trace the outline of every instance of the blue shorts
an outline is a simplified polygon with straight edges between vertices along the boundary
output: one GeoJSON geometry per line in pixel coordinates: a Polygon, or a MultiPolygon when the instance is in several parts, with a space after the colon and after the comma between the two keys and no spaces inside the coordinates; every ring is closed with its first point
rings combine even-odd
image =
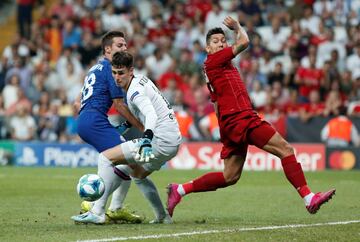
{"type": "Polygon", "coordinates": [[[78,117],[77,122],[77,131],[82,140],[91,145],[100,153],[110,148],[112,148],[124,142],[120,139],[120,135],[117,131],[110,123],[108,120],[108,116],[96,110],[83,110],[78,117]]]}

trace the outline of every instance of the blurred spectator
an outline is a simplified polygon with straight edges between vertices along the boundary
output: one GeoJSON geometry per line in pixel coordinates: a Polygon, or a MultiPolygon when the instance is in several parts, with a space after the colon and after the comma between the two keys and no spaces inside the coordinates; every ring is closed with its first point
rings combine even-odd
{"type": "Polygon", "coordinates": [[[263,25],[263,21],[261,15],[261,11],[260,7],[257,2],[258,1],[250,0],[244,0],[240,2],[240,3],[237,7],[238,12],[238,16],[239,22],[243,25],[245,24],[246,20],[247,19],[251,19],[254,23],[255,26],[259,26],[263,25]]]}
{"type": "Polygon", "coordinates": [[[34,139],[35,137],[36,124],[34,118],[30,115],[29,110],[28,110],[24,107],[19,105],[17,108],[15,115],[10,119],[9,124],[9,125],[11,129],[11,138],[18,141],[28,141],[34,139]]]}
{"type": "Polygon", "coordinates": [[[256,33],[256,34],[253,35],[252,40],[250,44],[249,50],[247,50],[251,53],[251,57],[254,58],[259,58],[263,56],[265,52],[265,48],[262,44],[262,40],[260,35],[256,33]]]}
{"type": "MultiPolygon", "coordinates": [[[[281,112],[280,107],[278,107],[275,103],[274,97],[271,94],[271,93],[267,93],[266,97],[266,101],[265,105],[261,107],[257,110],[260,116],[261,117],[265,120],[273,124],[277,122],[279,119],[281,115],[281,112]]],[[[269,92],[271,90],[267,91],[269,92]]]]}
{"type": "Polygon", "coordinates": [[[51,17],[52,16],[59,16],[61,22],[65,22],[68,19],[72,19],[74,15],[73,6],[65,1],[66,0],[55,0],[55,2],[52,6],[50,10],[51,17]]]}
{"type": "MultiPolygon", "coordinates": [[[[266,50],[265,49],[264,55],[259,58],[260,72],[263,74],[268,75],[271,71],[273,68],[272,56],[270,51],[266,50]]],[[[246,57],[248,52],[244,52],[241,57],[240,63],[240,67],[242,71],[242,75],[244,71],[243,67],[241,64],[244,60],[246,58],[250,58],[250,56],[248,57],[246,57]]],[[[247,67],[247,66],[248,65],[244,66],[247,67]]]]}
{"type": "Polygon", "coordinates": [[[346,62],[346,66],[347,70],[351,71],[353,76],[351,77],[355,78],[355,75],[360,72],[360,41],[355,47],[354,53],[351,55],[347,57],[346,62]]]}
{"type": "Polygon", "coordinates": [[[51,61],[51,52],[50,45],[46,42],[44,37],[43,35],[39,33],[40,34],[33,34],[33,38],[28,42],[28,44],[30,51],[30,61],[33,66],[34,71],[36,71],[41,68],[43,60],[44,61],[51,61]]]}
{"type": "Polygon", "coordinates": [[[40,71],[36,73],[35,74],[33,78],[33,82],[29,89],[27,91],[27,95],[31,102],[33,103],[37,103],[39,100],[42,92],[46,92],[47,91],[45,87],[46,79],[47,78],[45,73],[41,71],[40,71]]]}
{"type": "Polygon", "coordinates": [[[204,48],[202,46],[200,42],[201,41],[195,40],[193,43],[193,49],[192,47],[193,55],[193,60],[198,66],[202,66],[206,58],[206,52],[204,48]]]}
{"type": "MultiPolygon", "coordinates": [[[[351,7],[351,1],[338,0],[334,0],[334,7],[336,10],[334,13],[335,17],[336,25],[344,25],[348,23],[348,18],[350,18],[351,7]]],[[[354,2],[356,2],[355,0],[354,2]]]]}
{"type": "Polygon", "coordinates": [[[21,38],[20,34],[16,33],[12,42],[12,43],[6,46],[5,47],[3,52],[2,57],[4,60],[4,64],[3,68],[8,68],[12,66],[17,58],[20,56],[28,56],[29,54],[29,49],[27,45],[24,40],[24,39],[21,38]]]}
{"type": "Polygon", "coordinates": [[[5,108],[4,99],[2,95],[0,95],[0,117],[3,117],[5,114],[6,109],[5,108]]]}
{"type": "Polygon", "coordinates": [[[50,58],[51,62],[55,64],[59,57],[60,57],[62,50],[62,44],[61,23],[59,17],[56,15],[52,15],[50,25],[45,31],[45,39],[48,44],[49,44],[51,51],[51,56],[50,58]]]}
{"type": "MultiPolygon", "coordinates": [[[[309,45],[309,47],[307,49],[307,55],[301,58],[301,66],[307,68],[311,67],[310,66],[310,56],[314,58],[316,58],[317,52],[317,46],[315,45],[309,45]]],[[[317,68],[321,68],[322,65],[320,64],[318,59],[316,59],[315,67],[317,68]]]]}
{"type": "Polygon", "coordinates": [[[321,66],[327,60],[331,60],[331,53],[333,50],[337,50],[340,61],[345,61],[346,51],[345,47],[342,43],[338,42],[334,39],[334,31],[331,29],[327,29],[326,32],[327,37],[327,41],[323,42],[324,43],[319,44],[317,52],[317,57],[320,64],[321,66]]]}
{"type": "Polygon", "coordinates": [[[156,81],[161,90],[162,89],[163,91],[164,89],[169,88],[170,82],[171,81],[173,81],[177,89],[182,91],[184,92],[188,89],[188,85],[184,82],[182,75],[179,72],[177,67],[178,67],[177,61],[173,59],[172,63],[166,72],[162,74],[158,80],[156,81]]]}
{"type": "Polygon", "coordinates": [[[263,35],[263,41],[267,50],[271,51],[272,54],[276,55],[280,55],[282,54],[285,47],[285,44],[290,34],[291,33],[287,30],[289,29],[281,28],[280,18],[274,17],[271,21],[271,27],[264,27],[262,28],[267,28],[266,34],[263,35]]]}
{"type": "Polygon", "coordinates": [[[48,92],[42,92],[39,101],[36,103],[35,103],[32,109],[33,115],[39,117],[45,117],[48,113],[50,109],[50,96],[48,92]]]}
{"type": "Polygon", "coordinates": [[[82,36],[81,30],[74,22],[73,20],[69,19],[67,19],[64,23],[62,34],[62,38],[63,48],[71,48],[74,50],[76,50],[81,44],[81,34],[82,36]]]}
{"type": "Polygon", "coordinates": [[[173,44],[179,49],[192,49],[194,39],[193,34],[193,23],[191,19],[187,18],[182,23],[178,31],[176,32],[175,37],[173,44]]]}
{"type": "Polygon", "coordinates": [[[179,128],[183,139],[183,141],[199,141],[203,139],[203,138],[197,128],[193,118],[188,112],[184,111],[177,111],[176,113],[175,111],[175,116],[179,124],[179,128]]]}
{"type": "Polygon", "coordinates": [[[146,67],[144,58],[141,56],[137,55],[136,57],[135,55],[134,64],[135,73],[141,74],[146,76],[148,75],[148,71],[146,67]]]}
{"type": "MultiPolygon", "coordinates": [[[[167,23],[173,32],[177,32],[184,20],[189,19],[185,17],[185,13],[184,10],[185,4],[182,2],[177,1],[173,1],[173,2],[169,7],[169,16],[167,22],[167,23]]],[[[170,2],[172,1],[168,1],[168,5],[170,2]]]]}
{"type": "Polygon", "coordinates": [[[356,77],[353,83],[353,88],[352,90],[351,97],[353,101],[356,100],[360,100],[360,73],[359,72],[359,76],[356,77]]]}
{"type": "Polygon", "coordinates": [[[267,92],[264,90],[262,85],[260,81],[258,80],[254,80],[252,91],[250,91],[250,97],[253,104],[256,110],[257,109],[262,107],[266,104],[267,96],[267,92]]]}
{"type": "Polygon", "coordinates": [[[80,19],[82,18],[87,14],[88,10],[85,5],[84,0],[71,0],[72,2],[73,12],[75,17],[80,19]]]}
{"type": "Polygon", "coordinates": [[[63,127],[60,123],[60,119],[58,115],[58,109],[59,105],[58,103],[53,101],[50,105],[48,112],[44,115],[39,117],[38,125],[38,129],[37,132],[40,140],[43,141],[53,142],[57,140],[61,131],[63,127]]]}
{"type": "Polygon", "coordinates": [[[213,141],[219,141],[220,139],[220,131],[217,117],[215,112],[213,112],[209,114],[200,119],[199,124],[200,129],[206,140],[213,141]]]}
{"type": "Polygon", "coordinates": [[[214,107],[212,103],[210,101],[209,97],[205,91],[204,89],[199,88],[194,92],[195,104],[194,109],[192,109],[192,110],[195,115],[193,116],[198,119],[203,117],[214,111],[214,107]]]}
{"type": "Polygon", "coordinates": [[[316,66],[316,57],[314,56],[309,56],[309,60],[310,64],[309,68],[299,67],[296,74],[295,79],[297,85],[299,85],[299,90],[300,98],[303,102],[308,100],[310,92],[313,90],[320,90],[320,88],[324,83],[324,74],[322,69],[317,69],[316,66]]]}
{"type": "Polygon", "coordinates": [[[8,80],[11,76],[16,75],[20,78],[20,87],[26,90],[30,87],[32,78],[32,71],[33,73],[31,66],[27,63],[27,59],[24,57],[17,57],[14,59],[14,63],[13,67],[9,68],[6,74],[5,79],[6,80],[8,80]]]}
{"type": "Polygon", "coordinates": [[[62,75],[60,79],[64,81],[61,84],[61,88],[64,89],[66,90],[64,91],[70,91],[74,85],[76,85],[82,77],[82,73],[76,73],[74,69],[74,65],[72,63],[68,62],[66,66],[66,72],[63,77],[62,75]]]}
{"type": "Polygon", "coordinates": [[[57,98],[58,105],[58,110],[57,114],[61,117],[73,116],[74,114],[74,112],[73,105],[68,102],[67,98],[67,94],[65,90],[64,89],[60,89],[58,93],[58,100],[57,98]]]}
{"type": "Polygon", "coordinates": [[[200,66],[196,64],[193,60],[192,52],[190,50],[186,49],[182,49],[180,53],[180,55],[179,62],[177,67],[180,73],[183,74],[191,74],[189,75],[196,74],[200,74],[200,66]]]}
{"type": "Polygon", "coordinates": [[[335,90],[331,90],[325,100],[325,108],[323,112],[324,116],[337,115],[339,114],[339,109],[342,105],[341,97],[339,91],[335,90]]]}
{"type": "Polygon", "coordinates": [[[271,1],[268,1],[268,3],[266,3],[266,9],[262,12],[266,12],[266,19],[269,24],[274,17],[279,18],[280,22],[284,24],[289,22],[289,14],[288,16],[286,5],[284,0],[275,0],[271,1]]]}
{"type": "Polygon", "coordinates": [[[101,19],[103,28],[106,31],[117,29],[122,31],[127,34],[125,35],[130,38],[133,34],[133,28],[130,22],[129,16],[125,14],[117,14],[114,7],[112,3],[108,3],[110,4],[107,4],[105,12],[101,15],[101,19]]]}
{"type": "Polygon", "coordinates": [[[300,23],[301,29],[310,31],[313,35],[318,35],[319,33],[319,24],[321,20],[319,17],[313,14],[313,10],[311,6],[305,6],[303,14],[304,14],[302,18],[300,19],[300,23]]]}
{"type": "Polygon", "coordinates": [[[194,126],[194,121],[191,115],[184,110],[179,111],[175,112],[175,116],[179,124],[179,128],[184,141],[188,141],[191,140],[190,128],[193,124],[194,126]]]}
{"type": "Polygon", "coordinates": [[[298,103],[298,94],[297,90],[291,89],[290,88],[289,95],[290,95],[289,98],[288,102],[283,105],[283,110],[285,114],[289,117],[297,118],[299,115],[300,106],[298,103]]]}
{"type": "Polygon", "coordinates": [[[175,94],[173,98],[173,107],[172,107],[175,112],[181,111],[188,110],[189,106],[184,102],[184,97],[183,92],[178,89],[176,91],[175,89],[175,94]]]}
{"type": "Polygon", "coordinates": [[[314,117],[318,117],[323,115],[325,107],[324,103],[322,102],[321,101],[319,91],[315,89],[314,89],[310,91],[309,98],[309,103],[306,103],[301,106],[299,112],[300,116],[299,117],[302,122],[307,122],[314,117]]]}
{"type": "Polygon", "coordinates": [[[171,65],[172,63],[172,59],[169,55],[168,53],[164,53],[164,50],[161,48],[156,48],[154,51],[153,55],[148,56],[145,61],[147,69],[149,70],[149,76],[150,74],[152,80],[158,80],[161,75],[166,72],[171,65]]]}
{"type": "Polygon", "coordinates": [[[327,41],[328,35],[327,37],[326,27],[323,20],[319,22],[318,30],[319,29],[318,33],[316,35],[312,35],[310,39],[310,44],[317,46],[322,43],[327,41]]]}
{"type": "Polygon", "coordinates": [[[283,70],[282,63],[278,62],[275,65],[275,69],[269,73],[268,78],[268,84],[271,85],[276,81],[280,82],[282,84],[286,83],[285,82],[285,73],[284,75],[283,70]]]}
{"type": "Polygon", "coordinates": [[[353,88],[353,82],[351,76],[351,72],[349,71],[344,71],[341,75],[339,79],[341,80],[340,84],[340,88],[342,92],[343,92],[345,96],[347,96],[349,100],[352,100],[353,97],[351,96],[353,88]]]}
{"type": "Polygon", "coordinates": [[[271,86],[271,94],[273,98],[274,102],[274,103],[278,108],[282,107],[287,103],[289,102],[290,98],[290,92],[288,88],[284,87],[280,81],[274,81],[271,86]]]}
{"type": "Polygon", "coordinates": [[[4,103],[5,110],[9,108],[12,104],[16,103],[18,99],[18,91],[20,88],[20,79],[18,75],[14,75],[9,78],[8,85],[7,83],[2,91],[2,95],[4,103]]]}
{"type": "Polygon", "coordinates": [[[0,95],[0,140],[8,138],[8,126],[6,121],[5,112],[4,101],[2,95],[0,95]]]}
{"type": "Polygon", "coordinates": [[[34,5],[36,0],[17,0],[17,13],[18,33],[19,31],[21,37],[23,37],[30,40],[31,34],[32,17],[33,5],[34,5]]]}
{"type": "Polygon", "coordinates": [[[174,103],[174,98],[176,91],[177,89],[178,91],[177,84],[177,83],[175,79],[171,78],[169,79],[168,79],[166,88],[163,88],[161,91],[163,95],[169,102],[172,106],[174,103]]]}
{"type": "Polygon", "coordinates": [[[334,70],[335,73],[336,71],[336,75],[334,76],[338,77],[340,76],[339,73],[345,71],[345,62],[344,58],[339,58],[339,54],[338,50],[335,49],[331,51],[330,62],[334,70]]]}
{"type": "Polygon", "coordinates": [[[353,101],[348,104],[348,106],[347,115],[355,117],[360,117],[360,100],[358,101],[353,101]]]}
{"type": "Polygon", "coordinates": [[[83,72],[83,68],[79,60],[71,48],[64,48],[63,53],[58,60],[56,67],[56,70],[60,77],[61,82],[62,81],[61,85],[65,84],[67,76],[69,75],[69,65],[71,65],[72,71],[74,76],[80,76],[83,72]]]}
{"type": "Polygon", "coordinates": [[[348,53],[352,54],[355,48],[360,42],[360,25],[356,25],[358,26],[350,26],[346,29],[347,35],[349,39],[348,40],[346,43],[347,53],[348,53]]]}
{"type": "MultiPolygon", "coordinates": [[[[94,15],[95,14],[88,9],[84,9],[84,14],[85,15],[81,16],[80,22],[79,24],[82,30],[82,32],[89,31],[92,33],[94,33],[96,28],[96,21],[94,15]]],[[[81,1],[83,0],[79,0],[81,1]]]]}
{"type": "Polygon", "coordinates": [[[347,147],[351,144],[359,148],[360,144],[360,136],[358,130],[349,118],[345,116],[346,114],[346,108],[342,106],[337,117],[330,119],[323,129],[321,131],[321,140],[327,143],[328,146],[333,147],[347,147]]]}
{"type": "Polygon", "coordinates": [[[314,12],[316,15],[321,17],[321,19],[323,19],[327,27],[330,27],[335,25],[333,17],[335,12],[335,8],[334,1],[324,0],[319,0],[315,2],[313,6],[314,12]]]}
{"type": "Polygon", "coordinates": [[[45,74],[45,79],[46,77],[45,84],[45,89],[50,92],[53,92],[57,90],[61,87],[62,83],[61,81],[60,74],[54,69],[56,68],[51,67],[49,62],[43,62],[43,66],[41,71],[45,74]]]}
{"type": "Polygon", "coordinates": [[[244,80],[246,83],[248,90],[252,90],[253,87],[252,87],[254,80],[256,80],[260,81],[261,85],[266,86],[268,85],[268,79],[266,75],[260,72],[260,68],[259,63],[256,59],[253,59],[250,66],[250,70],[244,75],[243,75],[244,80]]]}
{"type": "Polygon", "coordinates": [[[303,11],[304,11],[305,4],[303,0],[294,0],[292,4],[287,9],[287,11],[290,21],[296,20],[300,20],[303,15],[303,11]]]}
{"type": "Polygon", "coordinates": [[[16,113],[17,110],[19,106],[20,106],[27,110],[31,110],[32,106],[32,104],[30,100],[26,97],[24,92],[23,89],[19,88],[17,90],[17,101],[11,104],[6,110],[5,115],[7,116],[11,116],[16,113]]]}
{"type": "MultiPolygon", "coordinates": [[[[214,28],[219,26],[219,23],[222,23],[225,18],[228,14],[225,10],[222,9],[222,7],[218,1],[213,1],[211,6],[212,6],[210,11],[207,14],[205,18],[205,26],[206,32],[210,29],[214,28]]],[[[226,30],[227,30],[227,28],[223,28],[226,30]]]]}
{"type": "Polygon", "coordinates": [[[101,53],[101,46],[97,44],[96,40],[94,40],[94,36],[92,34],[89,30],[84,30],[82,36],[81,44],[78,49],[78,50],[80,57],[80,61],[83,67],[85,68],[91,64],[101,53]]]}

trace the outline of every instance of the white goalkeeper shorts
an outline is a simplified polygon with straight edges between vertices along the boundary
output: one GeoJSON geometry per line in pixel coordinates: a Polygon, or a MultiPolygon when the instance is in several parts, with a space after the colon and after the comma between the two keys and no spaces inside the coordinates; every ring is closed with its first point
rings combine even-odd
{"type": "Polygon", "coordinates": [[[155,157],[148,162],[139,162],[135,160],[135,156],[139,146],[139,139],[130,140],[121,144],[120,146],[124,155],[126,159],[129,164],[135,163],[141,165],[146,171],[152,172],[160,169],[166,162],[175,157],[179,149],[179,145],[171,146],[168,144],[164,145],[159,143],[155,136],[151,143],[152,145],[153,153],[155,157]]]}

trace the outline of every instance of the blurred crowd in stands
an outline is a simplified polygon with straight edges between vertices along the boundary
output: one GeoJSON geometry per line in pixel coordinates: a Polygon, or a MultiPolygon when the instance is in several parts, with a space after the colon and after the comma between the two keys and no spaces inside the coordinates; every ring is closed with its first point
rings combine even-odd
{"type": "MultiPolygon", "coordinates": [[[[80,142],[76,132],[76,116],[72,104],[81,89],[86,72],[101,54],[101,37],[106,31],[117,29],[126,32],[129,50],[135,57],[136,72],[148,75],[161,90],[173,106],[185,140],[219,140],[219,132],[213,107],[210,101],[202,70],[205,57],[205,35],[210,28],[219,26],[225,28],[221,23],[227,14],[237,18],[249,34],[251,46],[233,63],[240,71],[256,110],[269,122],[274,122],[284,115],[300,118],[304,123],[316,116],[333,116],[338,114],[340,107],[347,107],[347,116],[360,116],[360,0],[244,0],[240,1],[222,0],[157,0],[53,0],[49,8],[42,1],[30,0],[17,0],[18,20],[18,33],[4,50],[1,56],[0,73],[0,139],[32,140],[68,142],[80,142]],[[32,20],[31,15],[35,8],[39,17],[32,20]]],[[[112,109],[109,113],[113,120],[118,119],[116,111],[112,109]]],[[[229,42],[233,37],[231,31],[227,31],[229,42]]]]}

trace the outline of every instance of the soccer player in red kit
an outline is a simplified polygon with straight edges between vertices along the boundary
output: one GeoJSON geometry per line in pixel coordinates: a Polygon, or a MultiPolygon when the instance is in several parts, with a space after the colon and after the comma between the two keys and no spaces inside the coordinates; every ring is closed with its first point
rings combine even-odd
{"type": "Polygon", "coordinates": [[[235,184],[240,178],[246,157],[248,145],[254,145],[280,158],[284,172],[288,180],[293,186],[304,200],[307,210],[312,214],[316,213],[320,206],[329,200],[335,193],[335,188],[327,192],[312,193],[308,186],[300,163],[298,163],[294,153],[293,147],[268,123],[260,118],[257,113],[253,110],[250,99],[245,86],[238,71],[231,63],[232,59],[248,47],[249,41],[247,34],[237,21],[228,16],[223,21],[224,25],[235,33],[235,42],[231,47],[227,43],[224,32],[221,28],[215,28],[208,31],[206,38],[206,50],[208,54],[204,67],[211,98],[217,112],[220,130],[221,140],[223,145],[220,158],[224,159],[224,172],[210,172],[187,183],[181,184],[168,184],[167,210],[172,217],[176,205],[181,201],[182,196],[195,192],[215,191],[216,189],[226,187],[235,184]]]}

